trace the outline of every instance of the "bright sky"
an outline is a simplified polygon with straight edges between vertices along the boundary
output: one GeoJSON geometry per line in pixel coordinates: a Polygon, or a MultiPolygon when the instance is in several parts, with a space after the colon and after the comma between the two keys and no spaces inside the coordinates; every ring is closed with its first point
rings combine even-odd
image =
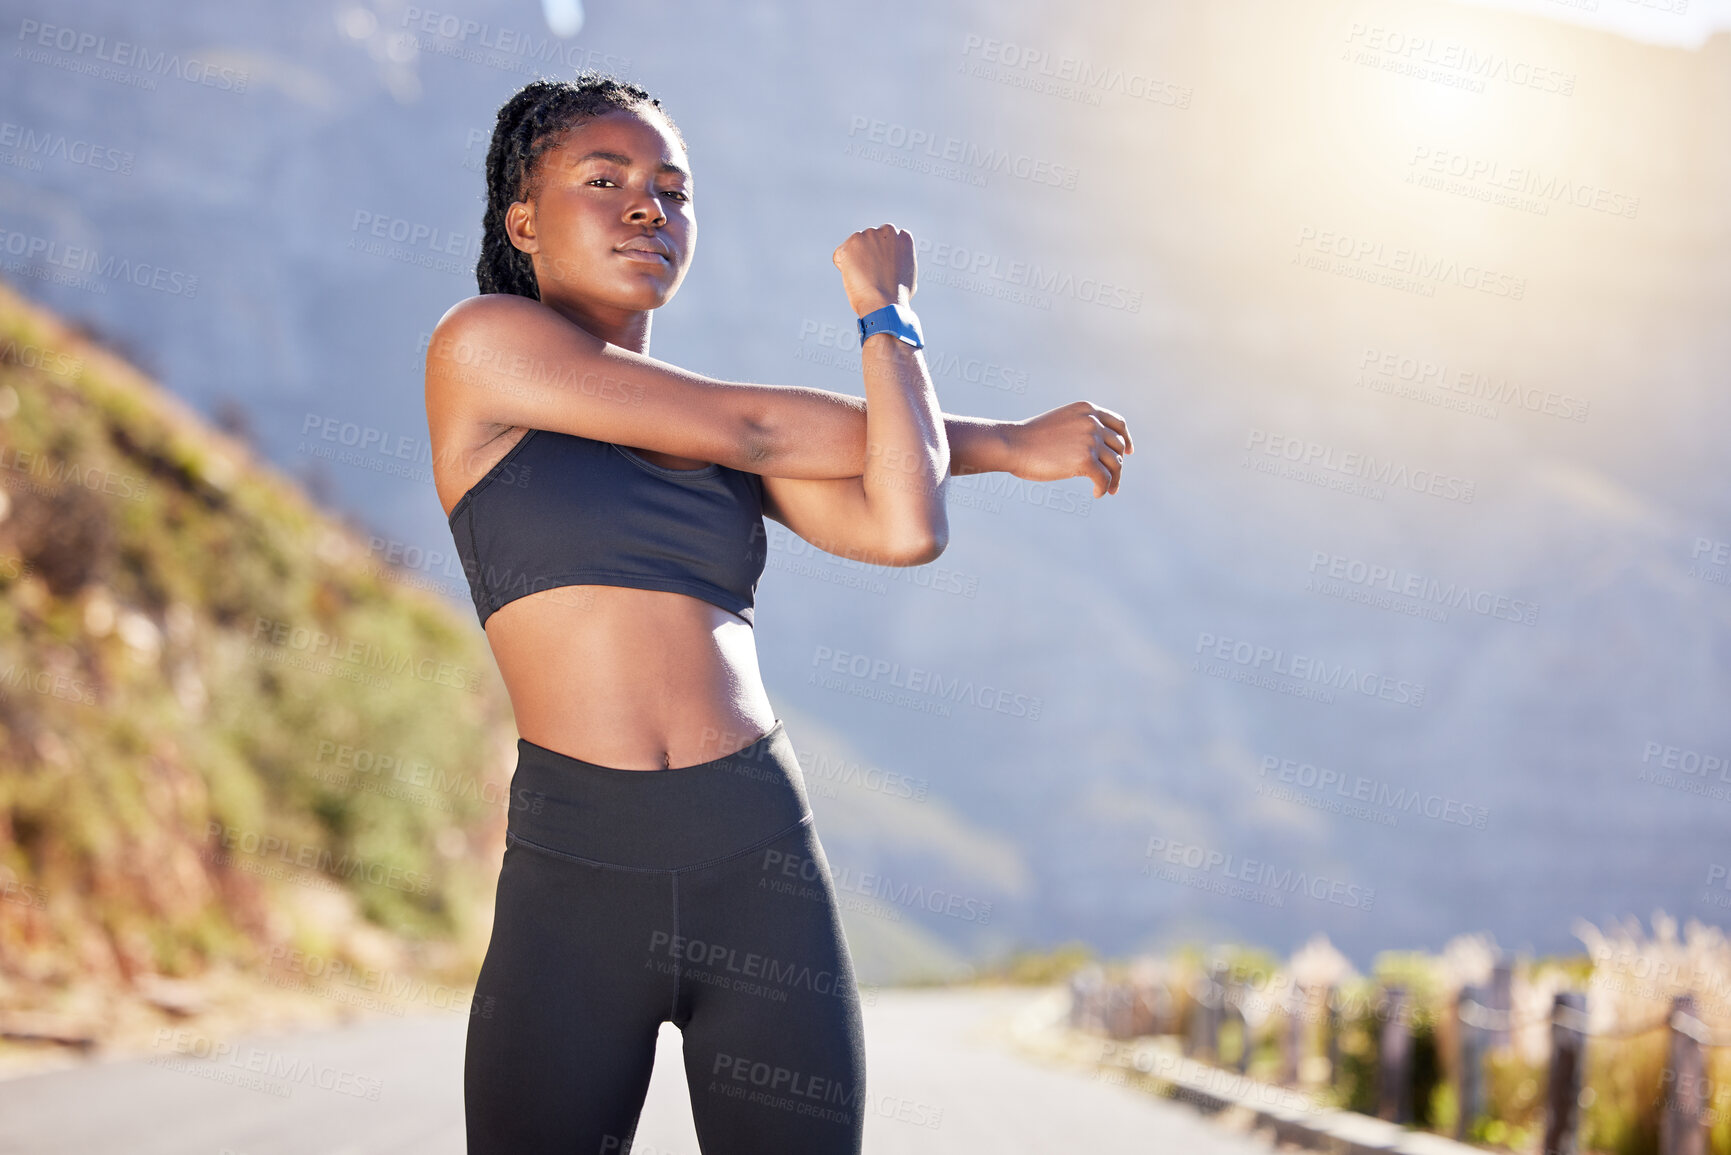
{"type": "Polygon", "coordinates": [[[1520,12],[1584,26],[1604,29],[1640,42],[1698,49],[1715,32],[1731,31],[1731,0],[1453,0],[1485,7],[1520,12]]]}

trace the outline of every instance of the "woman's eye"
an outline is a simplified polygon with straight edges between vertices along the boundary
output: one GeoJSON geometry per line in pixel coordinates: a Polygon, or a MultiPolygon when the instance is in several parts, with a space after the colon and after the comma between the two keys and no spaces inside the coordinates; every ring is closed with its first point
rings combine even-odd
{"type": "MultiPolygon", "coordinates": [[[[678,190],[666,190],[662,195],[675,197],[682,203],[689,201],[690,197],[688,193],[678,190]]],[[[617,186],[610,178],[598,177],[585,182],[586,185],[604,184],[617,186]]]]}

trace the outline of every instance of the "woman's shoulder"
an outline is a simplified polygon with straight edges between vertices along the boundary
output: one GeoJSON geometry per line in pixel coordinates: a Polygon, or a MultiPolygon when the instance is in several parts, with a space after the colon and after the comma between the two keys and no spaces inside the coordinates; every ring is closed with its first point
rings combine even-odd
{"type": "Polygon", "coordinates": [[[540,301],[510,293],[485,293],[467,297],[453,304],[441,317],[434,327],[434,335],[531,316],[556,314],[540,301]]]}
{"type": "Polygon", "coordinates": [[[427,346],[428,378],[445,369],[489,365],[520,354],[565,356],[597,353],[605,343],[539,300],[508,293],[488,293],[468,297],[451,306],[435,325],[427,346]]]}

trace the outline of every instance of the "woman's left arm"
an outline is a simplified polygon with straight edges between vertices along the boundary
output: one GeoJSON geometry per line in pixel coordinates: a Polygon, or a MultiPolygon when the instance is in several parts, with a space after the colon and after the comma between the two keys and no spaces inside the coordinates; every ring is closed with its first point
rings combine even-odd
{"type": "Polygon", "coordinates": [[[941,414],[951,452],[950,475],[956,476],[989,472],[1009,472],[1013,463],[1015,422],[949,414],[941,414]]]}
{"type": "MultiPolygon", "coordinates": [[[[1015,421],[941,413],[951,453],[950,474],[954,476],[984,472],[1009,472],[1027,480],[1048,481],[1085,475],[1095,482],[1095,497],[1116,492],[1123,455],[1134,451],[1126,421],[1118,413],[1085,401],[1076,401],[1031,418],[1015,421]]],[[[774,402],[759,406],[755,423],[763,449],[750,470],[766,477],[793,479],[836,479],[861,477],[867,459],[865,398],[806,386],[754,385],[754,389],[773,392],[774,402]]]]}
{"type": "MultiPolygon", "coordinates": [[[[1127,425],[1119,414],[1079,400],[1029,419],[1011,421],[942,414],[950,451],[950,476],[1002,471],[1031,481],[1056,481],[1078,476],[1090,477],[1097,498],[1118,490],[1124,454],[1134,451],[1127,425]]],[[[775,473],[776,449],[762,468],[764,513],[821,550],[872,564],[898,565],[860,530],[858,475],[785,477],[775,473]]],[[[819,417],[812,437],[801,445],[798,457],[783,454],[780,467],[822,471],[864,467],[865,404],[860,398],[818,390],[808,392],[836,399],[835,404],[811,407],[819,417]],[[857,419],[857,440],[849,449],[848,429],[857,419]]]]}

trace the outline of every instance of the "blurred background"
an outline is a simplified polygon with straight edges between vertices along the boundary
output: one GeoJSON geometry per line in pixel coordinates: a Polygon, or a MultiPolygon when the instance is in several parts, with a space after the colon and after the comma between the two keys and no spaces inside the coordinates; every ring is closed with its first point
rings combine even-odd
{"type": "Polygon", "coordinates": [[[1232,0],[1154,3],[845,6],[436,0],[277,4],[6,3],[0,21],[0,1009],[15,1064],[134,1042],[148,1053],[167,1021],[250,1026],[373,1010],[464,1010],[488,931],[516,733],[433,488],[421,372],[433,323],[475,287],[486,147],[496,107],[530,77],[605,69],[657,95],[689,141],[701,235],[683,291],[655,316],[651,355],[712,377],[863,393],[851,313],[829,254],[851,231],[890,220],[916,236],[926,357],[945,412],[1018,419],[1082,398],[1123,413],[1136,440],[1118,495],[991,474],[951,482],[951,545],[932,566],[897,571],[831,558],[774,525],[755,627],[765,681],[802,759],[862,983],[889,988],[1244,943],[1278,962],[1323,935],[1342,974],[1374,971],[1386,952],[1538,958],[1668,942],[1720,960],[1731,897],[1731,326],[1731,4],[1721,0],[1232,0]]]}

